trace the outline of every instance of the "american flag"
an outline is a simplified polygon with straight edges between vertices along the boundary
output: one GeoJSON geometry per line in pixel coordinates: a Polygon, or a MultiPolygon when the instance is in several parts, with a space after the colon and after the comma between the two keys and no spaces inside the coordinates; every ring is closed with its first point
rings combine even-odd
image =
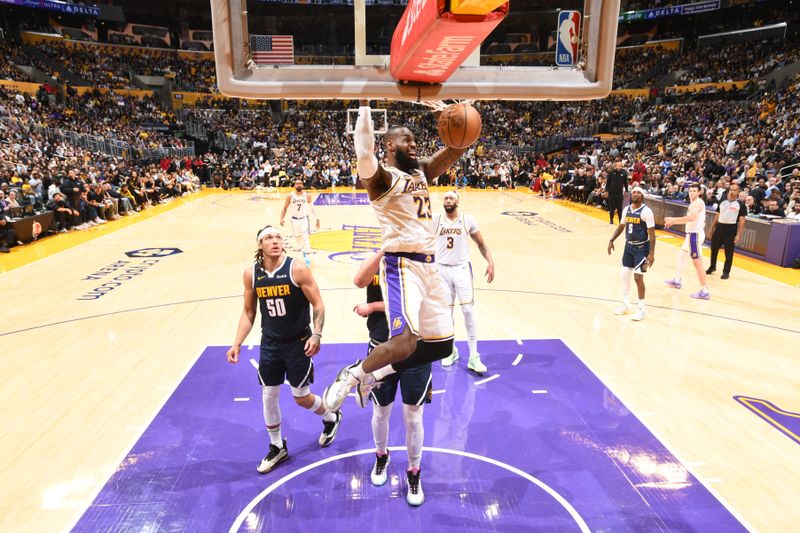
{"type": "Polygon", "coordinates": [[[289,35],[250,35],[250,49],[253,62],[257,65],[290,64],[294,64],[293,40],[293,36],[289,35]]]}

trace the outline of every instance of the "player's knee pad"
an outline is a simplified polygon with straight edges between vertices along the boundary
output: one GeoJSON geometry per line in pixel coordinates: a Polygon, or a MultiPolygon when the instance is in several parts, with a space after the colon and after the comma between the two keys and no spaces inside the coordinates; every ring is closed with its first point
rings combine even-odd
{"type": "Polygon", "coordinates": [[[307,386],[299,388],[293,387],[291,387],[291,391],[293,396],[295,399],[304,397],[310,394],[310,386],[307,386]]]}
{"type": "Polygon", "coordinates": [[[373,405],[373,409],[372,420],[379,422],[388,421],[390,417],[393,405],[391,402],[389,405],[383,406],[375,404],[373,405]]]}
{"type": "Polygon", "coordinates": [[[423,415],[423,411],[424,405],[411,405],[403,404],[403,415],[405,423],[407,427],[414,427],[422,425],[423,415]]]}
{"type": "Polygon", "coordinates": [[[280,386],[262,386],[262,398],[265,404],[272,403],[277,403],[280,395],[280,386]]]}

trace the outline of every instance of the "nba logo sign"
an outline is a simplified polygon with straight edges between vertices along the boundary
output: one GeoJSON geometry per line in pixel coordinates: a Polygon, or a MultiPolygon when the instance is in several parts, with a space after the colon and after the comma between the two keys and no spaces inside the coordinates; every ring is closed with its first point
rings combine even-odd
{"type": "Polygon", "coordinates": [[[557,66],[573,66],[576,61],[580,36],[580,30],[581,14],[577,11],[560,11],[558,19],[558,26],[556,44],[556,58],[555,62],[557,66]]]}

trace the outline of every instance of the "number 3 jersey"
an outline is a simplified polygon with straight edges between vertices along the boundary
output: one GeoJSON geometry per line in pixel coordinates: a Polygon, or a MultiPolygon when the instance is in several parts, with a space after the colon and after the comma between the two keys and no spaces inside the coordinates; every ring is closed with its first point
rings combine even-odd
{"type": "Polygon", "coordinates": [[[459,265],[468,263],[470,258],[469,253],[469,236],[479,231],[477,221],[470,215],[459,214],[456,220],[451,220],[444,214],[437,214],[434,219],[434,223],[437,247],[436,254],[436,262],[445,265],[459,265]]]}
{"type": "Polygon", "coordinates": [[[253,284],[257,297],[261,314],[262,336],[275,340],[286,341],[299,338],[308,329],[310,322],[310,304],[302,290],[294,281],[292,277],[292,268],[293,258],[284,255],[284,261],[275,271],[271,272],[266,271],[261,264],[253,263],[253,284]]]}
{"type": "Polygon", "coordinates": [[[388,190],[371,202],[383,230],[382,239],[382,251],[387,252],[403,252],[429,254],[434,254],[435,247],[430,200],[426,177],[422,171],[418,169],[409,174],[393,167],[383,168],[391,174],[392,181],[388,190]]]}

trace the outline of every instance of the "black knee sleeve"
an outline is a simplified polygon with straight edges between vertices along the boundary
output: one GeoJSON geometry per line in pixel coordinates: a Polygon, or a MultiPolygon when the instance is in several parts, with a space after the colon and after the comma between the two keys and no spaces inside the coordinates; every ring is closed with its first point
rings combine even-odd
{"type": "Polygon", "coordinates": [[[445,341],[431,342],[421,340],[417,342],[417,347],[414,353],[407,358],[391,365],[398,372],[407,369],[412,368],[443,359],[451,354],[453,350],[454,342],[453,338],[445,341]]]}

